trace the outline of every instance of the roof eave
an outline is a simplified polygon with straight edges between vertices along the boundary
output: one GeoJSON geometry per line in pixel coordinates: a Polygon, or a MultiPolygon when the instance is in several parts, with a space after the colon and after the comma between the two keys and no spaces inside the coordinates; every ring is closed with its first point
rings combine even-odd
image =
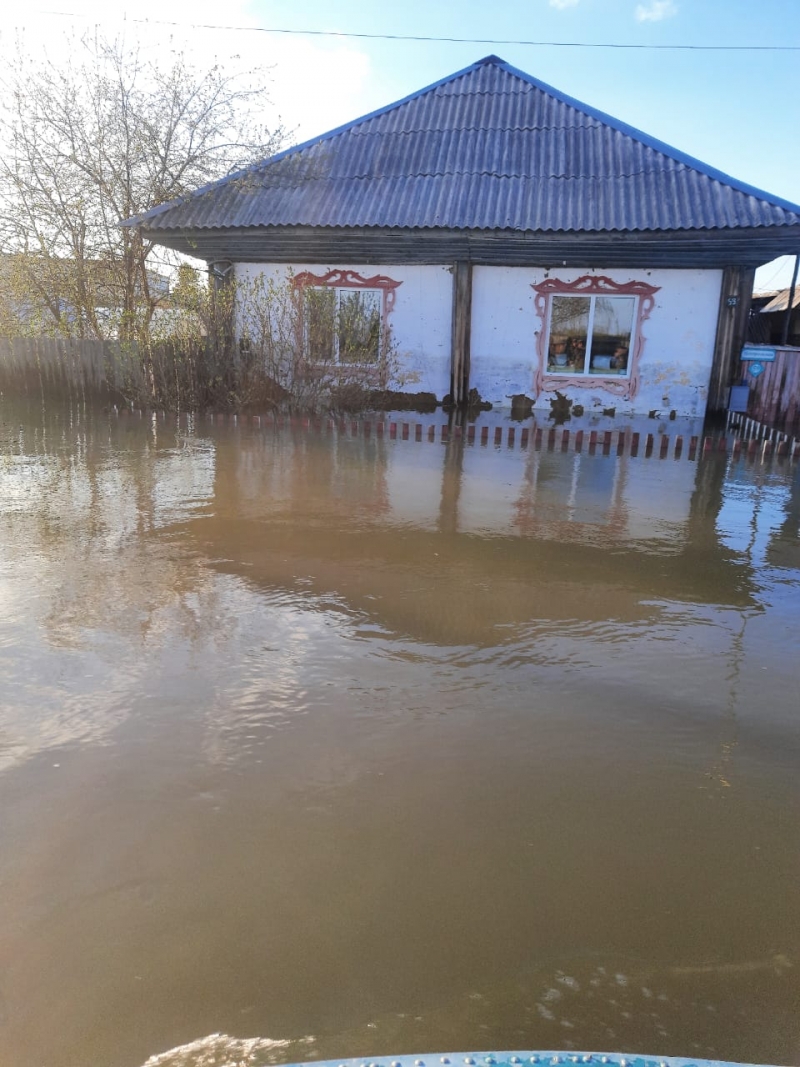
{"type": "Polygon", "coordinates": [[[529,266],[618,266],[642,269],[661,267],[687,268],[698,267],[719,268],[727,266],[757,267],[781,255],[800,251],[800,225],[795,227],[722,230],[607,232],[594,233],[485,230],[423,230],[369,227],[262,227],[144,231],[147,237],[170,248],[207,261],[224,260],[249,262],[322,263],[447,264],[461,258],[477,263],[529,266]]]}

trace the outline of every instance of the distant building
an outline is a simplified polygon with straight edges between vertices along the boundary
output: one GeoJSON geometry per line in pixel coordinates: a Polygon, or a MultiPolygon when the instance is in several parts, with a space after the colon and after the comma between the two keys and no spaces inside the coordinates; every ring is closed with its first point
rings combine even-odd
{"type": "MultiPolygon", "coordinates": [[[[347,363],[345,327],[319,334],[313,322],[321,307],[336,310],[342,323],[354,307],[391,332],[400,352],[405,387],[464,400],[471,389],[498,406],[523,393],[541,407],[558,391],[588,411],[614,407],[623,414],[657,409],[698,416],[723,404],[745,331],[754,268],[800,247],[800,207],[744,185],[490,56],[409,97],[125,223],[142,227],[145,238],[205,260],[218,276],[289,278],[306,309],[307,360],[347,363]]],[[[359,372],[370,381],[370,360],[379,365],[380,327],[359,372]]]]}
{"type": "MultiPolygon", "coordinates": [[[[120,261],[92,259],[81,262],[68,258],[22,253],[0,254],[0,332],[10,335],[16,330],[27,333],[92,335],[96,330],[103,336],[114,337],[124,304],[124,266],[120,261]]],[[[167,304],[170,291],[169,277],[149,269],[146,273],[147,291],[140,285],[137,295],[138,300],[167,304]]]]}
{"type": "MultiPolygon", "coordinates": [[[[750,340],[766,344],[781,344],[783,338],[789,301],[790,289],[785,289],[768,295],[769,299],[763,301],[757,311],[757,320],[751,327],[750,340]]],[[[800,286],[797,286],[793,296],[787,341],[789,346],[800,346],[800,286]]],[[[754,297],[754,304],[758,303],[754,297]]],[[[751,321],[755,316],[751,314],[751,321]]]]}

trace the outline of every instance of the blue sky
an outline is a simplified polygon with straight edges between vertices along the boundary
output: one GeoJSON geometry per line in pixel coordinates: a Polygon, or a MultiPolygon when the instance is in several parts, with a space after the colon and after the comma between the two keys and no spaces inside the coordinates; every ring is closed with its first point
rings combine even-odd
{"type": "MultiPolygon", "coordinates": [[[[374,40],[343,36],[321,37],[257,32],[256,27],[353,33],[649,45],[800,45],[800,0],[587,0],[461,0],[457,3],[415,0],[386,4],[371,0],[304,0],[291,3],[281,0],[142,0],[127,12],[127,33],[136,25],[146,42],[186,48],[201,61],[214,58],[268,66],[275,109],[300,141],[391,102],[492,52],[566,93],[600,109],[748,183],[795,202],[800,202],[800,133],[795,102],[800,96],[800,52],[730,52],[560,48],[527,45],[374,40]],[[243,32],[200,29],[202,24],[248,27],[243,32]],[[134,19],[152,19],[150,27],[135,23],[134,19]],[[155,27],[157,19],[178,24],[155,27]]],[[[119,8],[113,16],[103,0],[63,0],[0,15],[0,47],[23,25],[28,43],[46,43],[52,51],[72,24],[80,30],[98,22],[111,31],[126,14],[119,8]]],[[[786,269],[763,269],[758,281],[788,284],[786,269]]]]}

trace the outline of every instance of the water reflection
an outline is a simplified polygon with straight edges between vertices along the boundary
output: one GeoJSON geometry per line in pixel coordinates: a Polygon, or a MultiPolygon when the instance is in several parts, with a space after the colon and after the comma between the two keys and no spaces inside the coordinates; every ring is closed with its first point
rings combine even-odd
{"type": "Polygon", "coordinates": [[[421,442],[134,418],[80,409],[25,411],[7,404],[0,413],[0,849],[0,996],[4,1049],[14,1062],[139,1064],[173,1046],[189,1046],[159,1064],[250,1063],[460,1047],[588,1047],[788,1062],[797,1048],[798,945],[796,625],[800,622],[797,473],[790,467],[581,455],[421,442]],[[233,1036],[195,1043],[213,1031],[233,1036]]]}

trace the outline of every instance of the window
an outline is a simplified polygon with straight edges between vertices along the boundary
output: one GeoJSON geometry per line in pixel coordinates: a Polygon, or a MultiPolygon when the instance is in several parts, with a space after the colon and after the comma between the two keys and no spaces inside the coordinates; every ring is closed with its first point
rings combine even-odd
{"type": "Polygon", "coordinates": [[[380,373],[380,365],[385,359],[389,342],[389,316],[393,309],[397,290],[401,283],[383,275],[364,277],[353,270],[336,268],[319,275],[308,271],[299,274],[292,280],[301,311],[299,318],[303,350],[310,364],[360,367],[380,373]]]}
{"type": "Polygon", "coordinates": [[[304,319],[306,353],[313,362],[332,362],[344,364],[377,363],[381,353],[382,321],[381,311],[382,295],[381,290],[328,287],[305,287],[304,292],[305,310],[304,319]]]}
{"type": "Polygon", "coordinates": [[[632,400],[638,389],[638,364],[644,342],[641,330],[655,303],[654,296],[659,288],[640,281],[619,283],[605,276],[584,275],[572,283],[553,278],[532,286],[535,292],[535,309],[542,323],[537,335],[538,366],[534,384],[535,393],[559,390],[571,384],[589,385],[632,400]]]}
{"type": "Polygon", "coordinates": [[[548,345],[547,371],[553,374],[629,376],[631,344],[636,318],[637,297],[633,296],[556,296],[551,299],[548,345]]]}

